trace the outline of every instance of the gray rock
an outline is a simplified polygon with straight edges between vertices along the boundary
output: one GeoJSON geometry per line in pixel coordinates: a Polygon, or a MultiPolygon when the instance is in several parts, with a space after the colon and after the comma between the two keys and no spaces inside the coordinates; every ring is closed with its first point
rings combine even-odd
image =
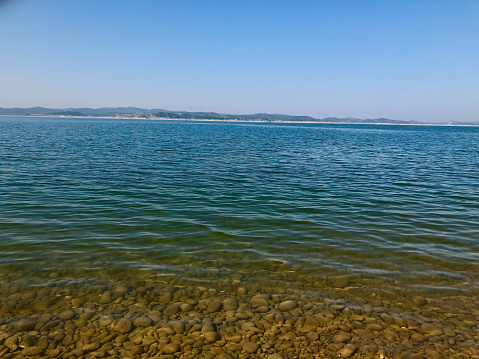
{"type": "Polygon", "coordinates": [[[268,359],[284,359],[282,355],[281,357],[281,355],[277,353],[272,353],[274,354],[270,354],[268,357],[268,359]]]}

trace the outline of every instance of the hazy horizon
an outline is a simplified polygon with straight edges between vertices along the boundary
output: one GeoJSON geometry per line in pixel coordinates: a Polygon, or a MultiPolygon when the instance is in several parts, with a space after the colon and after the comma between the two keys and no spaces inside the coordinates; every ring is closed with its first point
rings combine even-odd
{"type": "Polygon", "coordinates": [[[260,1],[224,2],[123,1],[109,2],[48,0],[40,2],[23,0],[0,2],[0,79],[0,107],[90,108],[119,107],[159,108],[175,111],[197,111],[239,114],[268,113],[320,117],[386,118],[424,122],[479,121],[479,72],[476,60],[479,56],[479,3],[475,1],[450,2],[434,1],[389,3],[377,1],[349,2],[278,1],[273,4],[260,1]]]}

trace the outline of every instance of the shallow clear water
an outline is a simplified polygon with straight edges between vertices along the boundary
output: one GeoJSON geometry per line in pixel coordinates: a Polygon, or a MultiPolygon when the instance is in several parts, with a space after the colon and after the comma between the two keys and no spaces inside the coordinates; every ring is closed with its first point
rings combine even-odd
{"type": "Polygon", "coordinates": [[[0,117],[0,280],[9,293],[43,287],[62,280],[86,283],[150,281],[180,286],[193,285],[220,289],[238,284],[258,290],[294,289],[311,295],[329,289],[350,287],[351,295],[367,297],[384,289],[410,299],[414,295],[476,298],[479,282],[479,127],[459,127],[301,124],[280,124],[0,117]]]}

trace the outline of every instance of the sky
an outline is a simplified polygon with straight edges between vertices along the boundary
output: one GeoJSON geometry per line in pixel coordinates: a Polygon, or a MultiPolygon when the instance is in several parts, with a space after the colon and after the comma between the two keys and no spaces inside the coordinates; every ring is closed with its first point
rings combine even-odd
{"type": "Polygon", "coordinates": [[[214,0],[153,0],[0,0],[0,107],[84,107],[129,106],[175,110],[245,114],[262,112],[312,116],[318,118],[330,117],[386,118],[424,122],[479,121],[479,0],[328,1],[214,0]]]}

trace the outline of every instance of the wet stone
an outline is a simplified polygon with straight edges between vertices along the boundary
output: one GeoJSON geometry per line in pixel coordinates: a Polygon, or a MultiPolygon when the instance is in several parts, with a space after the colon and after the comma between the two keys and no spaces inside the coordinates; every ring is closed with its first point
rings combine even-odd
{"type": "Polygon", "coordinates": [[[65,311],[64,311],[59,314],[59,318],[64,320],[68,320],[72,319],[77,315],[71,310],[67,310],[65,311]]]}
{"type": "Polygon", "coordinates": [[[205,338],[208,342],[212,343],[217,341],[222,337],[216,332],[210,331],[212,332],[209,332],[205,333],[205,338]]]}
{"type": "Polygon", "coordinates": [[[112,329],[117,331],[123,334],[130,332],[132,329],[132,321],[128,319],[121,319],[117,321],[119,322],[114,323],[112,329]]]}
{"type": "Polygon", "coordinates": [[[164,352],[168,354],[173,354],[178,352],[182,349],[181,348],[178,344],[174,343],[169,343],[171,344],[167,344],[163,349],[164,352]]]}
{"type": "Polygon", "coordinates": [[[278,308],[282,311],[288,311],[293,309],[297,307],[298,305],[297,303],[291,300],[287,300],[279,304],[278,308]]]}
{"type": "Polygon", "coordinates": [[[27,347],[22,350],[22,354],[26,356],[37,356],[43,354],[44,350],[43,348],[35,347],[27,347]]]}
{"type": "Polygon", "coordinates": [[[113,322],[114,318],[110,315],[108,315],[100,317],[99,322],[100,326],[107,326],[111,324],[113,322]]]}
{"type": "Polygon", "coordinates": [[[185,330],[185,324],[181,321],[172,321],[168,323],[174,331],[178,334],[183,334],[185,330]]]}
{"type": "Polygon", "coordinates": [[[179,306],[175,304],[169,306],[164,309],[163,314],[168,317],[169,317],[179,312],[179,306]]]}
{"type": "Polygon", "coordinates": [[[244,350],[249,353],[254,353],[259,349],[259,345],[257,343],[249,342],[248,342],[243,345],[243,350],[244,350]]]}
{"type": "Polygon", "coordinates": [[[91,351],[96,350],[100,348],[100,343],[98,342],[92,342],[94,343],[90,343],[83,345],[83,350],[87,351],[91,351]]]}
{"type": "Polygon", "coordinates": [[[340,353],[341,357],[346,358],[348,358],[355,354],[358,348],[355,345],[351,344],[347,344],[341,351],[340,353]]]}
{"type": "Polygon", "coordinates": [[[351,336],[349,334],[345,333],[341,333],[336,335],[333,337],[333,342],[336,343],[345,343],[350,341],[351,340],[351,336]]]}
{"type": "Polygon", "coordinates": [[[366,329],[356,329],[352,331],[361,338],[366,340],[370,340],[374,339],[374,334],[370,331],[366,329]]]}
{"type": "Polygon", "coordinates": [[[133,324],[137,327],[148,327],[152,325],[152,322],[151,318],[144,316],[142,316],[134,319],[133,324]]]}
{"type": "Polygon", "coordinates": [[[218,312],[222,309],[223,304],[221,300],[217,299],[210,302],[207,308],[207,311],[211,313],[218,312]]]}
{"type": "Polygon", "coordinates": [[[107,291],[108,292],[104,292],[100,298],[99,303],[102,304],[107,304],[111,302],[112,300],[111,296],[111,292],[107,291]]]}
{"type": "Polygon", "coordinates": [[[224,300],[223,305],[223,309],[226,311],[232,310],[236,310],[238,307],[238,303],[236,299],[232,298],[228,298],[224,300]]]}
{"type": "Polygon", "coordinates": [[[32,331],[35,327],[37,323],[37,321],[30,319],[21,319],[15,323],[15,327],[20,331],[32,331]]]}
{"type": "Polygon", "coordinates": [[[414,304],[418,305],[419,306],[425,306],[423,305],[427,304],[427,300],[425,298],[418,296],[414,296],[413,299],[414,304]]]}
{"type": "Polygon", "coordinates": [[[421,330],[424,332],[433,336],[438,336],[443,334],[443,332],[441,329],[434,325],[429,323],[425,323],[421,325],[421,330]]]}

